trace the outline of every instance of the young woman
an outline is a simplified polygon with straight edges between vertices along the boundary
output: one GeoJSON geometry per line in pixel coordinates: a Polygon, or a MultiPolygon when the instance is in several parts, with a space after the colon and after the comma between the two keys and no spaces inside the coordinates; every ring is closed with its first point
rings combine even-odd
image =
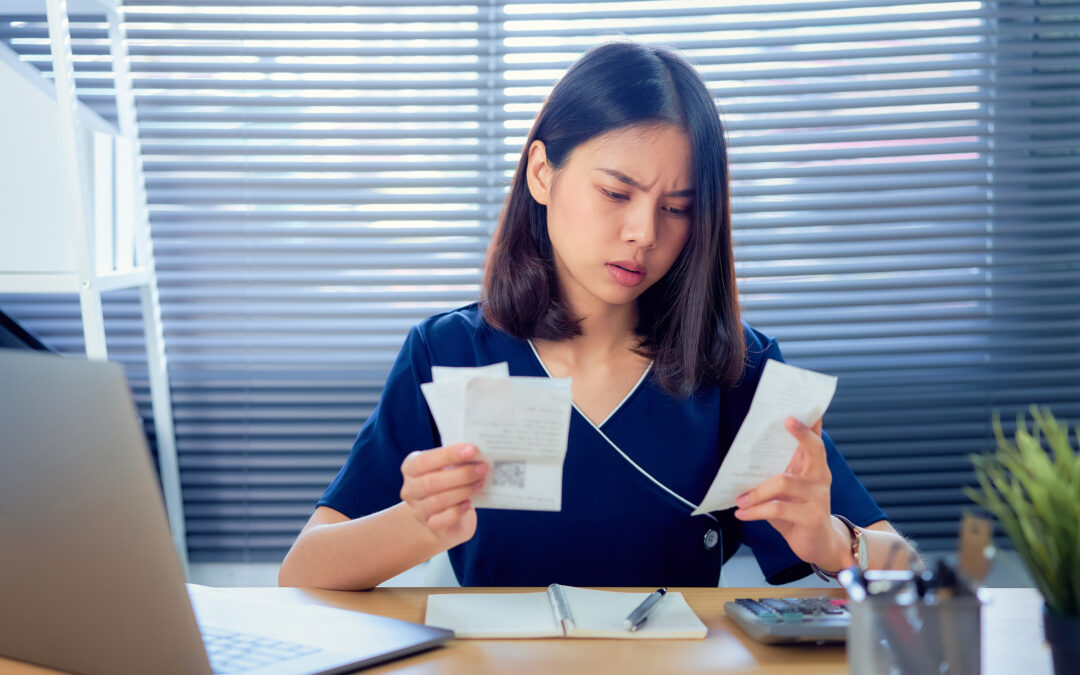
{"type": "Polygon", "coordinates": [[[783,359],[776,341],[740,321],[732,254],[726,145],[716,107],[701,77],[680,55],[666,48],[619,41],[592,49],[568,70],[546,101],[528,138],[487,259],[481,302],[432,317],[411,329],[390,374],[379,404],[356,438],[352,451],[281,566],[281,585],[367,589],[445,550],[462,585],[716,586],[722,564],[742,543],[750,546],[769,582],[782,583],[810,574],[810,563],[830,572],[852,565],[858,553],[870,567],[906,563],[913,550],[894,530],[821,428],[786,420],[799,446],[787,470],[739,497],[738,508],[696,517],[689,515],[704,496],[747,411],[766,359],[783,359]],[[573,402],[560,512],[475,509],[469,499],[482,487],[489,468],[478,448],[467,444],[442,447],[419,386],[431,380],[431,366],[476,366],[507,361],[511,375],[571,377],[573,402]]]}

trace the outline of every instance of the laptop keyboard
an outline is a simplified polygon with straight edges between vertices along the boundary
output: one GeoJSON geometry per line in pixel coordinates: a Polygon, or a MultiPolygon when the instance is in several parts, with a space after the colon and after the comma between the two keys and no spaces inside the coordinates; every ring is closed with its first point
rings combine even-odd
{"type": "Polygon", "coordinates": [[[201,627],[203,641],[214,673],[218,675],[242,672],[320,652],[320,648],[256,635],[209,627],[201,627]]]}

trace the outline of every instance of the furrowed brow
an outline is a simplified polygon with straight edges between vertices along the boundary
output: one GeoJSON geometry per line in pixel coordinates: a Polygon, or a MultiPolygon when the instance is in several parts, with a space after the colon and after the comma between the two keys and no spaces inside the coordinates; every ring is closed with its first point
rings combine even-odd
{"type": "MultiPolygon", "coordinates": [[[[625,184],[640,190],[646,190],[643,186],[634,179],[619,171],[613,169],[603,168],[599,168],[600,171],[613,177],[625,184]]],[[[668,193],[666,196],[677,197],[688,197],[693,196],[694,192],[693,188],[688,188],[681,190],[668,193]]]]}

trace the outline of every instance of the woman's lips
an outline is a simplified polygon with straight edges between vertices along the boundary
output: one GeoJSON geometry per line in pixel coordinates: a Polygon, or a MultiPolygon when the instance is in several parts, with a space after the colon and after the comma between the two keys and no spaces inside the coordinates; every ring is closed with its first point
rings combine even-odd
{"type": "Polygon", "coordinates": [[[644,281],[646,277],[646,270],[642,265],[629,261],[618,261],[613,263],[607,263],[606,267],[610,275],[616,283],[628,287],[633,287],[638,285],[644,281]]]}

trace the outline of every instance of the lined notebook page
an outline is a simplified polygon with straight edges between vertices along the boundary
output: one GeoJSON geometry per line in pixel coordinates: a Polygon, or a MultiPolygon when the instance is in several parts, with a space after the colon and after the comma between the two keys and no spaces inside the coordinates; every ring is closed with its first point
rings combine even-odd
{"type": "Polygon", "coordinates": [[[707,629],[688,604],[680,592],[668,592],[637,631],[628,631],[623,624],[625,618],[650,594],[640,593],[603,591],[563,586],[563,590],[573,616],[575,627],[568,632],[569,637],[606,637],[635,639],[666,638],[705,638],[707,629]]]}
{"type": "Polygon", "coordinates": [[[546,592],[532,593],[487,593],[429,594],[425,624],[454,630],[457,638],[479,637],[492,638],[563,637],[563,628],[556,624],[553,611],[546,592]]]}

